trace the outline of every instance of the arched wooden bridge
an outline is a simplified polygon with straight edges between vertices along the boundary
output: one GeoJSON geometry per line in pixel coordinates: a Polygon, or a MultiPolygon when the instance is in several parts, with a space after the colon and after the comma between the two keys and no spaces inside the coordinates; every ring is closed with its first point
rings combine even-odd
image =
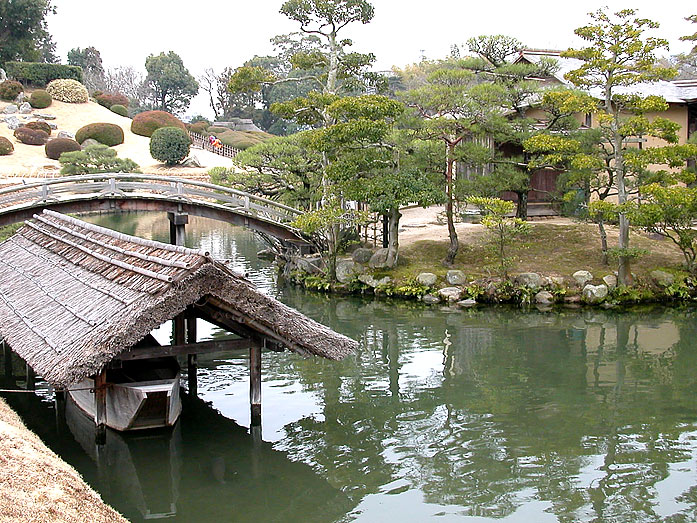
{"type": "Polygon", "coordinates": [[[273,201],[233,189],[208,183],[172,177],[135,174],[94,174],[48,179],[0,189],[0,227],[25,220],[45,208],[65,213],[97,211],[115,212],[120,211],[161,211],[185,213],[249,227],[282,240],[293,240],[302,239],[301,234],[290,223],[303,212],[273,201]]]}

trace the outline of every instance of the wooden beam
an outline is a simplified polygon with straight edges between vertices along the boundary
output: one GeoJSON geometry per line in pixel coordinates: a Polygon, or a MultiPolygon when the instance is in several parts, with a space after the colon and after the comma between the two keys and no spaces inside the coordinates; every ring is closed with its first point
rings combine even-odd
{"type": "MultiPolygon", "coordinates": [[[[195,397],[197,394],[197,355],[192,353],[188,353],[187,358],[187,377],[189,393],[195,397]]],[[[194,316],[188,316],[186,320],[187,328],[187,345],[189,346],[197,343],[197,318],[194,316]]]]}
{"type": "Polygon", "coordinates": [[[107,420],[106,401],[107,388],[106,383],[106,370],[104,370],[95,376],[95,393],[94,391],[95,401],[96,429],[95,438],[97,445],[102,445],[106,443],[106,424],[107,420]]]}
{"type": "Polygon", "coordinates": [[[259,345],[250,347],[250,398],[251,420],[251,425],[256,426],[261,425],[261,348],[259,345]]]}
{"type": "Polygon", "coordinates": [[[13,378],[13,368],[12,355],[12,351],[7,343],[4,340],[2,343],[4,355],[4,373],[6,378],[13,378]]]}
{"type": "Polygon", "coordinates": [[[136,360],[160,357],[207,353],[223,352],[237,350],[245,350],[251,347],[260,345],[257,341],[248,339],[235,339],[231,340],[215,340],[189,344],[149,347],[134,347],[129,351],[120,354],[117,358],[124,361],[131,360],[136,360]]]}

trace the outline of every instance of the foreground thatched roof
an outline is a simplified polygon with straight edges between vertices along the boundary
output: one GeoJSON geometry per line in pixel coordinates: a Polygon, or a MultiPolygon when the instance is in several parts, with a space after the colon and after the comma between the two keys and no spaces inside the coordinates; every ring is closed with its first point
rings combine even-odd
{"type": "Polygon", "coordinates": [[[78,472],[47,448],[40,438],[28,430],[14,411],[10,409],[4,401],[0,400],[0,521],[21,523],[44,522],[126,523],[127,520],[103,502],[98,494],[86,484],[78,472]]]}
{"type": "Polygon", "coordinates": [[[51,211],[45,211],[29,221],[14,235],[0,245],[0,336],[38,373],[55,386],[67,386],[99,371],[120,353],[129,349],[160,325],[196,303],[214,308],[221,321],[235,322],[248,331],[302,354],[341,359],[356,349],[356,343],[275,300],[256,291],[252,284],[202,252],[129,236],[51,211]]]}

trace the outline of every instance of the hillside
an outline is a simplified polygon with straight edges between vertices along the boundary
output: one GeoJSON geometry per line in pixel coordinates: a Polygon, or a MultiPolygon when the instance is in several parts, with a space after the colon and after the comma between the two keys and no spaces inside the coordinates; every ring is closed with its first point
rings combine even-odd
{"type": "MultiPolygon", "coordinates": [[[[232,163],[230,159],[199,149],[192,149],[192,153],[204,167],[197,168],[167,167],[153,159],[149,152],[149,138],[130,133],[131,119],[120,116],[93,101],[83,104],[70,104],[54,100],[50,107],[43,109],[35,109],[35,113],[51,115],[57,117],[53,121],[59,128],[52,133],[53,137],[60,131],[66,131],[73,134],[84,125],[97,122],[105,122],[117,124],[124,130],[125,139],[124,143],[114,148],[122,158],[130,158],[139,164],[143,173],[166,175],[178,174],[192,176],[204,174],[212,167],[217,166],[231,167],[232,163]]],[[[0,156],[0,177],[42,177],[56,175],[60,168],[59,162],[46,158],[43,146],[31,146],[20,143],[2,120],[5,116],[0,114],[0,135],[9,139],[15,147],[14,154],[7,156],[0,156]]],[[[9,104],[0,102],[0,113],[9,104]]]]}

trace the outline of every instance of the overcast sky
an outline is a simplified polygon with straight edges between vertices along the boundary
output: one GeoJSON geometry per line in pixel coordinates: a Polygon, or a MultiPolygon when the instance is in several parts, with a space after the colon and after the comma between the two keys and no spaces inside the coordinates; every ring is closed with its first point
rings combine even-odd
{"type": "MultiPolygon", "coordinates": [[[[143,72],[147,55],[173,50],[182,57],[185,65],[194,76],[200,75],[205,68],[212,67],[219,73],[226,66],[236,67],[255,54],[269,54],[272,50],[269,40],[273,36],[298,30],[298,25],[278,12],[283,0],[259,0],[251,2],[236,0],[211,0],[186,3],[176,0],[122,0],[103,10],[84,0],[60,0],[55,2],[59,11],[48,19],[49,29],[57,45],[57,53],[65,63],[68,50],[93,46],[99,50],[106,68],[130,64],[143,72]]],[[[465,0],[373,0],[376,15],[370,24],[347,26],[343,35],[354,39],[356,51],[370,51],[377,55],[377,69],[390,69],[393,65],[402,66],[418,61],[422,54],[429,58],[446,57],[452,44],[463,44],[469,37],[487,34],[506,34],[517,38],[529,47],[563,49],[579,44],[572,30],[588,22],[587,13],[607,4],[614,11],[632,6],[642,16],[661,23],[661,27],[655,34],[670,40],[672,54],[689,50],[689,45],[678,40],[679,36],[696,32],[697,27],[683,19],[697,11],[688,0],[636,0],[632,2],[615,0],[565,1],[560,0],[490,1],[469,2],[465,0]]],[[[200,94],[189,109],[189,114],[213,114],[200,94]]]]}

